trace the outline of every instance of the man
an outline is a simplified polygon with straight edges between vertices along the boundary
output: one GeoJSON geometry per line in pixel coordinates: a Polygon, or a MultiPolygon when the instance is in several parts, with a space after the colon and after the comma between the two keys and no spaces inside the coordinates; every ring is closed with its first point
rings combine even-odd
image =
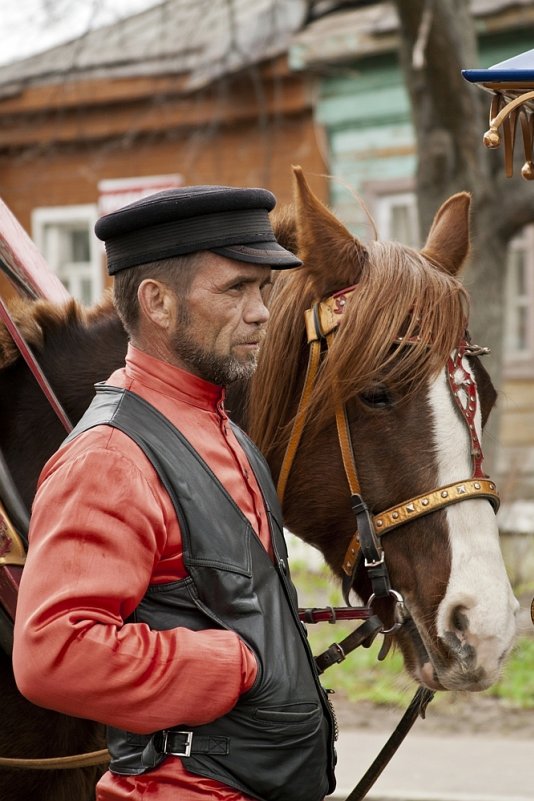
{"type": "Polygon", "coordinates": [[[280,511],[267,467],[249,439],[229,421],[224,408],[224,386],[252,374],[269,314],[264,301],[272,268],[298,267],[300,261],[276,241],[268,216],[276,200],[267,190],[204,186],[161,192],[99,219],[95,233],[105,241],[116,306],[130,338],[125,367],[97,388],[97,396],[72,434],[44,468],[33,507],[29,554],[21,587],[15,635],[14,668],[20,691],[36,704],[107,723],[111,765],[97,787],[97,799],[223,800],[318,801],[334,788],[331,718],[296,611],[294,587],[289,582],[280,511]]]}

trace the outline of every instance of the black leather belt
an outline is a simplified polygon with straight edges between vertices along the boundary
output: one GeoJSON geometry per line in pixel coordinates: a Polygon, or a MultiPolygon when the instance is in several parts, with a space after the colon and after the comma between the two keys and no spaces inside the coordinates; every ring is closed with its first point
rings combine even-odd
{"type": "Polygon", "coordinates": [[[158,753],[182,757],[188,757],[193,754],[210,754],[225,755],[229,754],[229,738],[225,737],[204,735],[199,735],[189,731],[181,731],[169,729],[157,733],[154,738],[154,744],[158,753]]]}

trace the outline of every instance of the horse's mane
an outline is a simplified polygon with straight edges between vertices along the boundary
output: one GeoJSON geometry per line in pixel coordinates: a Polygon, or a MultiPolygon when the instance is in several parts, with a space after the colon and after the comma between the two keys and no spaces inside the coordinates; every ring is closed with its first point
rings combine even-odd
{"type": "MultiPolygon", "coordinates": [[[[355,294],[348,302],[332,346],[323,360],[320,376],[310,401],[308,420],[310,436],[324,424],[326,414],[331,412],[333,386],[341,403],[382,384],[403,396],[413,392],[430,377],[437,374],[464,334],[468,315],[468,296],[460,281],[413,249],[391,242],[376,241],[365,245],[367,256],[362,264],[352,266],[353,277],[361,269],[355,294]],[[394,348],[394,343],[401,334],[405,339],[394,348]]],[[[303,370],[302,360],[308,356],[305,344],[304,311],[319,299],[310,278],[304,269],[281,274],[273,289],[270,306],[269,335],[261,351],[259,368],[252,383],[249,408],[253,410],[250,421],[250,434],[267,457],[278,441],[281,424],[288,423],[295,412],[295,403],[300,395],[303,370]]],[[[322,254],[326,265],[343,257],[347,262],[335,271],[350,276],[350,250],[346,252],[322,254]]],[[[333,276],[332,293],[340,288],[333,276]]]]}
{"type": "MultiPolygon", "coordinates": [[[[75,328],[88,328],[93,326],[98,322],[108,320],[116,315],[110,293],[106,293],[102,301],[93,307],[86,308],[76,300],[72,299],[61,305],[42,299],[35,301],[17,297],[9,302],[9,311],[27,344],[38,352],[42,350],[46,340],[53,332],[75,328]]],[[[4,325],[0,325],[0,369],[6,368],[15,362],[20,356],[18,348],[4,325]]]]}

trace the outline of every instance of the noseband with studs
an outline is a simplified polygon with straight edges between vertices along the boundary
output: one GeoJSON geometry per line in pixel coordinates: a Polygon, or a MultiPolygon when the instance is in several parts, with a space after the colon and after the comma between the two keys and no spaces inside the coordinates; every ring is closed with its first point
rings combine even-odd
{"type": "MultiPolygon", "coordinates": [[[[351,495],[351,506],[356,517],[356,530],[346,551],[342,566],[342,588],[345,601],[350,607],[349,595],[352,588],[359,558],[363,558],[371,583],[372,592],[367,604],[371,607],[376,598],[391,597],[395,604],[395,625],[382,633],[390,634],[399,628],[406,616],[402,596],[391,587],[380,537],[401,525],[464,500],[479,498],[487,499],[497,512],[500,502],[495,483],[486,476],[482,469],[483,454],[475,424],[477,405],[476,387],[472,378],[463,366],[462,359],[467,355],[482,355],[489,352],[487,348],[477,347],[464,337],[448,360],[446,370],[449,387],[468,430],[473,468],[471,478],[436,488],[372,516],[362,497],[345,405],[336,403],[335,414],[338,437],[344,468],[351,495]]],[[[309,404],[319,367],[321,355],[321,341],[325,341],[330,349],[348,300],[354,295],[358,285],[353,285],[335,293],[305,312],[307,340],[310,347],[308,365],[303,389],[279,475],[277,490],[282,503],[290,472],[305,426],[309,404]]],[[[397,342],[411,341],[398,336],[397,342]]]]}

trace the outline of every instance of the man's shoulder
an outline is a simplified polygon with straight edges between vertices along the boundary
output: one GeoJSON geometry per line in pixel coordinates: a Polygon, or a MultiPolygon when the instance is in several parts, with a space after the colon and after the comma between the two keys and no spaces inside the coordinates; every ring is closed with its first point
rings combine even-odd
{"type": "Polygon", "coordinates": [[[153,478],[153,470],[145,455],[136,443],[127,435],[118,429],[107,425],[96,425],[63,444],[46,463],[41,474],[39,485],[55,473],[68,471],[78,473],[83,477],[84,472],[90,468],[100,470],[103,478],[109,476],[110,471],[116,470],[122,473],[126,472],[139,473],[150,482],[153,478]]]}

